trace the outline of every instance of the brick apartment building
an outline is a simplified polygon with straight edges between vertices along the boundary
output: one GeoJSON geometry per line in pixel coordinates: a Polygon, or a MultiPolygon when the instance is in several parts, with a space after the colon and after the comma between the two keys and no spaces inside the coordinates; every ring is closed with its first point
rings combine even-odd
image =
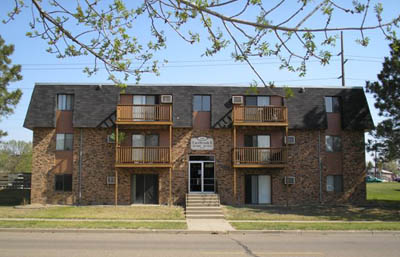
{"type": "Polygon", "coordinates": [[[363,88],[292,88],[294,96],[285,100],[283,88],[259,88],[257,94],[245,87],[189,86],[128,86],[123,92],[111,85],[36,84],[23,127],[33,130],[32,203],[65,204],[184,204],[186,193],[218,193],[222,204],[309,204],[363,201],[366,195],[365,182],[365,165],[364,132],[373,126],[363,88]]]}

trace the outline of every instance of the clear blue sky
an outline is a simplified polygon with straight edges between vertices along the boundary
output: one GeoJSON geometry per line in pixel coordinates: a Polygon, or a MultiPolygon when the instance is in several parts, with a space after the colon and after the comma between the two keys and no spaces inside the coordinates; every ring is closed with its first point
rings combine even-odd
{"type": "MultiPolygon", "coordinates": [[[[0,129],[6,130],[10,135],[3,140],[14,139],[32,141],[32,132],[22,127],[35,82],[53,82],[70,83],[85,82],[102,83],[107,82],[107,74],[102,70],[96,75],[89,77],[81,72],[84,66],[93,62],[93,58],[58,59],[44,50],[48,47],[42,39],[29,39],[24,34],[29,31],[29,23],[31,19],[30,9],[26,9],[12,23],[0,25],[0,33],[7,43],[15,45],[15,51],[12,57],[13,63],[22,65],[23,81],[12,84],[11,88],[21,88],[24,94],[13,115],[2,119],[0,123],[0,129]]],[[[248,66],[244,64],[236,63],[230,60],[230,48],[212,58],[200,57],[205,45],[189,45],[168,32],[168,48],[159,54],[160,58],[169,60],[167,66],[161,69],[161,76],[149,75],[144,75],[141,83],[174,84],[208,84],[238,86],[246,86],[252,81],[257,79],[248,66]]],[[[383,58],[389,55],[389,47],[381,32],[375,31],[366,33],[371,39],[370,45],[366,48],[360,46],[354,42],[360,35],[356,32],[344,32],[345,51],[347,62],[345,66],[346,74],[346,86],[365,86],[365,80],[376,80],[376,75],[381,70],[383,58]]],[[[330,65],[323,67],[317,62],[313,61],[308,64],[308,72],[305,78],[299,78],[296,74],[283,70],[279,70],[279,60],[271,57],[254,60],[255,66],[265,81],[274,81],[276,85],[311,86],[341,86],[341,80],[336,78],[340,76],[340,58],[336,56],[331,59],[330,65]]],[[[383,1],[384,7],[384,17],[394,17],[400,9],[400,2],[387,0],[383,1]]],[[[3,20],[7,12],[11,10],[14,0],[2,0],[0,4],[0,16],[3,20]]],[[[379,119],[373,105],[373,99],[371,95],[367,95],[371,112],[376,123],[379,119]]],[[[347,20],[337,15],[337,19],[332,21],[332,25],[351,23],[353,18],[347,20]]],[[[273,18],[277,20],[289,14],[278,13],[273,18]]],[[[339,46],[332,52],[335,54],[340,52],[339,46]]],[[[348,3],[351,1],[343,0],[337,2],[348,3]]],[[[374,17],[372,10],[369,17],[374,17]]],[[[313,20],[314,25],[319,20],[313,20]]],[[[133,77],[129,83],[134,83],[133,77]]],[[[359,25],[358,18],[355,26],[359,25]]]]}

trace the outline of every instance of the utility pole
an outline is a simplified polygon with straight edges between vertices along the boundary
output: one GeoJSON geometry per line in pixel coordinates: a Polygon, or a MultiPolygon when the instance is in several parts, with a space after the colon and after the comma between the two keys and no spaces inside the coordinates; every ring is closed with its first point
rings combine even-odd
{"type": "Polygon", "coordinates": [[[374,176],[377,177],[377,149],[376,142],[375,140],[375,145],[374,149],[375,157],[374,156],[375,167],[374,176]]]}
{"type": "Polygon", "coordinates": [[[344,50],[343,35],[343,31],[341,31],[341,52],[337,55],[341,55],[341,76],[338,78],[341,78],[342,82],[342,86],[345,87],[345,74],[344,65],[347,61],[347,58],[345,61],[344,56],[344,50]]]}

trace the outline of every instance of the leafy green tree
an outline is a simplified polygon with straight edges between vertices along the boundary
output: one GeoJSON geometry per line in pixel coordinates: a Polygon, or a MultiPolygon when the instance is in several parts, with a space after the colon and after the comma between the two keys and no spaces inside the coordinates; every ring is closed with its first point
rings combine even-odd
{"type": "MultiPolygon", "coordinates": [[[[21,69],[21,65],[11,65],[11,60],[9,57],[14,51],[14,45],[6,45],[2,37],[0,35],[0,119],[9,115],[13,113],[13,109],[19,101],[22,95],[22,90],[18,89],[9,92],[8,87],[10,83],[21,80],[22,76],[20,75],[21,69]]],[[[8,134],[4,131],[0,130],[0,138],[8,134]]]]}
{"type": "Polygon", "coordinates": [[[381,158],[387,161],[395,160],[400,158],[400,40],[394,39],[390,46],[390,57],[386,57],[381,71],[378,75],[379,82],[367,82],[366,84],[367,92],[372,93],[375,99],[375,106],[379,111],[379,115],[386,119],[378,124],[376,128],[371,134],[376,140],[369,142],[369,150],[377,150],[381,158]]]}
{"type": "Polygon", "coordinates": [[[399,175],[399,170],[397,166],[397,164],[395,160],[392,161],[383,163],[383,169],[386,170],[390,171],[397,175],[399,175]]]}
{"type": "Polygon", "coordinates": [[[56,54],[59,58],[89,55],[95,58],[94,67],[87,67],[84,71],[90,75],[99,70],[99,63],[104,65],[111,80],[121,84],[132,75],[139,81],[143,73],[159,74],[159,69],[166,61],[160,60],[158,52],[167,47],[169,32],[175,33],[176,37],[189,44],[195,44],[201,41],[207,44],[202,55],[212,56],[229,47],[234,60],[247,63],[257,77],[266,86],[270,86],[263,79],[252,64],[250,57],[277,56],[281,61],[281,67],[302,75],[306,74],[306,62],[310,60],[318,60],[323,66],[329,63],[339,32],[345,30],[359,33],[358,43],[366,47],[370,40],[365,34],[367,30],[381,30],[387,38],[392,38],[400,20],[400,16],[390,17],[383,17],[383,5],[380,1],[373,5],[367,0],[340,1],[334,0],[321,0],[317,1],[303,0],[288,0],[272,1],[250,0],[245,1],[233,0],[153,0],[131,1],[115,0],[111,1],[91,0],[74,1],[38,0],[15,0],[14,8],[8,15],[8,21],[13,19],[25,6],[32,10],[33,19],[30,24],[33,30],[26,35],[45,39],[49,45],[48,52],[56,54]],[[116,73],[124,75],[116,77],[116,73]]]}
{"type": "Polygon", "coordinates": [[[370,170],[374,167],[371,161],[368,161],[367,166],[367,170],[370,170]]]}
{"type": "Polygon", "coordinates": [[[31,172],[32,154],[32,143],[23,141],[10,140],[5,142],[0,143],[0,171],[10,173],[31,172]]]}

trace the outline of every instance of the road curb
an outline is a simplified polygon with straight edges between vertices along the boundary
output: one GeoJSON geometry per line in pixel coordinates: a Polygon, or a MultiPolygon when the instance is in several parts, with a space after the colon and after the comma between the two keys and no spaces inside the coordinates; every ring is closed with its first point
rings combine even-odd
{"type": "Polygon", "coordinates": [[[213,234],[234,235],[243,234],[241,235],[250,234],[294,234],[301,235],[305,234],[318,235],[346,234],[354,234],[377,235],[383,234],[384,235],[391,235],[400,236],[400,231],[379,231],[375,230],[371,231],[362,231],[352,230],[348,231],[344,230],[329,230],[325,231],[307,230],[245,230],[223,231],[209,231],[187,230],[168,230],[134,229],[48,229],[14,228],[0,228],[0,232],[14,232],[37,233],[122,233],[145,234],[213,234]]]}

